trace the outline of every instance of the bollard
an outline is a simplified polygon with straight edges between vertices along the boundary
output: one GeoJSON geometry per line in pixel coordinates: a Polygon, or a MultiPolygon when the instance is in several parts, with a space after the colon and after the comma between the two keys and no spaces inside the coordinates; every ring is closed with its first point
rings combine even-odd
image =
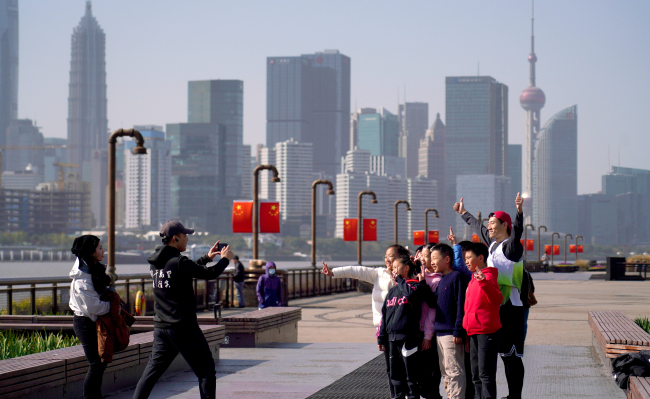
{"type": "Polygon", "coordinates": [[[21,250],[21,261],[24,261],[24,250],[21,250]]]}
{"type": "Polygon", "coordinates": [[[14,255],[13,250],[10,250],[10,261],[12,261],[13,263],[14,259],[14,255]]]}
{"type": "Polygon", "coordinates": [[[12,315],[12,304],[13,306],[12,297],[12,285],[8,285],[7,288],[7,306],[8,310],[7,313],[8,315],[12,315]]]}
{"type": "Polygon", "coordinates": [[[58,297],[57,293],[58,293],[57,283],[53,283],[52,288],[52,313],[56,315],[58,310],[58,297]]]}

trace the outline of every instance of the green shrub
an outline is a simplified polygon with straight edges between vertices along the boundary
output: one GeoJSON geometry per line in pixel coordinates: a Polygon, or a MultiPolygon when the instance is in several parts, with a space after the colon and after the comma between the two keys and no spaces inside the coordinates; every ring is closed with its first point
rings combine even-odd
{"type": "Polygon", "coordinates": [[[647,318],[649,317],[639,317],[635,319],[634,322],[647,332],[650,333],[650,320],[647,318]]]}
{"type": "Polygon", "coordinates": [[[24,334],[18,334],[10,329],[6,331],[0,331],[0,360],[6,359],[68,347],[80,344],[80,341],[75,337],[66,336],[60,332],[56,334],[43,332],[43,334],[36,332],[24,334]]]}

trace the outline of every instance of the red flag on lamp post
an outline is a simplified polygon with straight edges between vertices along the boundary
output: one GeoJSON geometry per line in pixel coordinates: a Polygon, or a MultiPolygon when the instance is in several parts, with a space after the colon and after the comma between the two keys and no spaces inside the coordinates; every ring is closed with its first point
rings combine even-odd
{"type": "Polygon", "coordinates": [[[279,204],[278,202],[261,202],[260,205],[259,215],[260,225],[260,233],[280,233],[279,204]]]}
{"type": "Polygon", "coordinates": [[[578,245],[578,253],[583,253],[583,245],[578,245]]]}
{"type": "Polygon", "coordinates": [[[530,239],[528,240],[527,241],[527,246],[526,244],[527,251],[534,251],[534,240],[530,239]]]}
{"type": "Polygon", "coordinates": [[[377,219],[363,219],[363,230],[362,234],[363,238],[363,241],[377,241],[377,219]]]}
{"type": "Polygon", "coordinates": [[[357,241],[357,219],[355,218],[343,219],[343,241],[357,241]]]}
{"type": "Polygon", "coordinates": [[[570,253],[576,253],[576,246],[574,245],[570,245],[570,253]]]}
{"type": "Polygon", "coordinates": [[[480,241],[479,236],[475,234],[473,234],[472,237],[472,242],[475,243],[479,243],[480,241]]]}
{"type": "Polygon", "coordinates": [[[551,245],[545,245],[544,247],[544,251],[546,255],[551,255],[551,245]]]}
{"type": "Polygon", "coordinates": [[[439,242],[439,231],[429,231],[428,234],[428,243],[433,243],[438,244],[439,242]]]}
{"type": "Polygon", "coordinates": [[[425,245],[424,235],[424,231],[413,231],[413,235],[414,245],[418,246],[423,245],[425,245]]]}
{"type": "Polygon", "coordinates": [[[553,255],[560,255],[560,246],[558,245],[554,245],[553,248],[553,255]]]}
{"type": "Polygon", "coordinates": [[[233,201],[232,220],[232,229],[233,233],[253,233],[252,221],[252,217],[253,201],[233,201]]]}

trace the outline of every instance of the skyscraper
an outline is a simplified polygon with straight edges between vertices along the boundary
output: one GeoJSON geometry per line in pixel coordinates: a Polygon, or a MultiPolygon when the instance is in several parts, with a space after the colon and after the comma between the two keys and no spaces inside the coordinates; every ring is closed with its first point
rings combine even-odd
{"type": "Polygon", "coordinates": [[[511,192],[509,196],[513,202],[517,194],[522,192],[522,144],[508,144],[508,158],[507,174],[511,179],[511,192]]]}
{"type": "Polygon", "coordinates": [[[543,127],[539,132],[533,158],[533,225],[545,225],[550,230],[567,233],[574,232],[576,227],[577,171],[577,104],[555,114],[543,127]]]}
{"type": "Polygon", "coordinates": [[[74,28],[72,36],[72,49],[68,105],[68,143],[73,147],[68,150],[69,162],[81,165],[85,161],[91,161],[92,150],[102,150],[107,149],[108,132],[107,109],[106,81],[105,44],[105,34],[92,14],[91,3],[87,0],[85,13],[78,26],[74,28]]]}
{"type": "Polygon", "coordinates": [[[17,119],[18,99],[18,76],[19,54],[19,33],[18,0],[2,0],[0,3],[0,145],[6,145],[5,137],[7,129],[13,120],[17,119]]]}
{"type": "Polygon", "coordinates": [[[527,116],[526,145],[526,181],[525,192],[527,197],[533,197],[534,157],[536,143],[539,138],[540,124],[541,120],[540,115],[541,108],[545,105],[545,94],[540,88],[536,87],[535,65],[537,61],[537,57],[534,51],[534,10],[531,20],[531,51],[528,58],[530,66],[529,79],[529,87],[523,90],[520,96],[520,104],[526,110],[527,116]]]}
{"type": "Polygon", "coordinates": [[[348,151],[349,144],[350,122],[349,118],[350,106],[350,58],[341,54],[336,50],[327,50],[323,52],[292,57],[267,57],[267,120],[266,145],[271,148],[278,142],[282,142],[292,138],[301,143],[313,143],[313,172],[326,172],[330,177],[337,173],[340,159],[348,151]]]}
{"type": "Polygon", "coordinates": [[[437,113],[436,119],[430,128],[426,130],[425,137],[420,141],[419,156],[419,175],[429,180],[437,181],[437,199],[439,215],[439,225],[446,226],[446,215],[445,180],[445,155],[446,129],[445,124],[441,121],[439,112],[437,113]]]}
{"type": "Polygon", "coordinates": [[[370,108],[364,108],[359,110],[356,124],[357,130],[355,134],[358,148],[369,150],[373,156],[390,156],[397,157],[399,154],[399,124],[398,117],[382,107],[378,109],[370,108]]]}
{"type": "Polygon", "coordinates": [[[470,76],[466,77],[446,77],[446,117],[445,202],[448,221],[454,220],[455,216],[449,205],[455,203],[459,198],[456,193],[456,176],[469,174],[478,175],[505,175],[507,171],[508,115],[508,87],[489,76],[470,76]]]}
{"type": "Polygon", "coordinates": [[[407,177],[412,178],[416,177],[419,172],[419,167],[418,162],[420,141],[424,138],[427,129],[429,125],[428,120],[428,103],[420,102],[405,102],[405,104],[400,104],[398,108],[398,115],[400,136],[399,143],[399,156],[406,159],[407,165],[407,177]]]}

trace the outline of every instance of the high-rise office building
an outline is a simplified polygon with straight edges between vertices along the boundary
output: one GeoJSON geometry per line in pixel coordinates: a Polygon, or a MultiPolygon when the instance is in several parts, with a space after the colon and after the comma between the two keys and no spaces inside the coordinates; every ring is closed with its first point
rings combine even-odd
{"type": "Polygon", "coordinates": [[[611,171],[607,174],[602,176],[602,193],[606,195],[616,195],[629,193],[640,194],[650,194],[650,170],[631,168],[616,166],[612,166],[611,171]]]}
{"type": "MultiPolygon", "coordinates": [[[[480,211],[482,213],[482,217],[485,218],[492,212],[499,211],[505,211],[514,218],[515,207],[514,198],[509,198],[511,191],[511,181],[510,177],[502,175],[493,175],[461,175],[457,176],[457,194],[460,198],[464,198],[464,202],[467,209],[476,217],[480,211]]],[[[455,232],[458,237],[464,239],[470,239],[473,233],[467,224],[458,216],[455,223],[456,227],[455,232]]]]}
{"type": "Polygon", "coordinates": [[[279,173],[280,179],[280,183],[270,183],[276,185],[276,198],[280,203],[280,212],[282,220],[286,220],[295,217],[311,215],[311,185],[314,180],[313,173],[308,173],[312,168],[313,161],[312,156],[313,152],[311,143],[300,143],[292,139],[275,144],[275,165],[279,173]]]}
{"type": "Polygon", "coordinates": [[[313,171],[332,176],[337,173],[340,158],[345,154],[349,147],[350,122],[349,118],[350,106],[350,58],[333,50],[291,57],[267,57],[267,120],[266,147],[272,147],[278,142],[282,142],[292,138],[301,143],[313,143],[313,171]]]}
{"type": "MultiPolygon", "coordinates": [[[[56,163],[65,163],[67,160],[67,153],[66,148],[55,148],[57,147],[44,150],[44,172],[43,170],[44,177],[43,181],[46,182],[57,180],[58,176],[59,167],[53,165],[56,163]]],[[[67,144],[67,139],[63,138],[49,138],[45,137],[43,141],[43,145],[62,146],[67,144]]]]}
{"type": "Polygon", "coordinates": [[[30,164],[34,173],[41,176],[41,183],[45,167],[44,160],[44,150],[36,148],[33,149],[28,147],[40,147],[44,145],[44,138],[39,127],[35,126],[32,120],[28,119],[23,119],[19,120],[14,120],[10,126],[6,129],[6,145],[19,147],[23,147],[26,149],[14,149],[10,151],[5,151],[2,160],[2,168],[6,171],[14,171],[23,170],[30,164]]]}
{"type": "Polygon", "coordinates": [[[426,130],[425,137],[420,141],[419,156],[419,175],[431,181],[436,181],[437,193],[437,202],[439,207],[439,218],[438,222],[440,226],[447,226],[446,219],[445,176],[445,155],[446,127],[440,118],[440,114],[437,112],[436,119],[430,128],[426,130]]]}
{"type": "Polygon", "coordinates": [[[19,55],[19,23],[18,0],[4,0],[0,2],[0,145],[7,145],[5,140],[6,130],[17,117],[18,101],[18,77],[19,55]]]}
{"type": "Polygon", "coordinates": [[[510,198],[514,201],[518,192],[523,194],[522,187],[522,144],[508,144],[508,153],[507,157],[508,163],[507,170],[507,174],[511,179],[511,191],[510,198]]]}
{"type": "Polygon", "coordinates": [[[147,149],[147,155],[132,155],[132,150],[135,146],[135,142],[131,140],[125,142],[124,157],[125,164],[124,169],[125,208],[124,227],[136,229],[147,228],[157,229],[171,219],[171,181],[172,167],[171,145],[169,141],[165,141],[165,134],[160,126],[134,126],[136,130],[140,131],[145,141],[144,145],[147,149]]]}
{"type": "Polygon", "coordinates": [[[577,171],[577,106],[573,105],[555,114],[543,127],[540,131],[535,148],[533,160],[533,225],[545,225],[550,230],[565,233],[571,233],[575,231],[576,225],[577,171]]]}
{"type": "Polygon", "coordinates": [[[465,77],[446,77],[446,116],[445,203],[448,220],[454,220],[453,211],[449,205],[455,203],[459,198],[456,192],[456,179],[458,175],[505,175],[507,171],[508,115],[508,87],[489,76],[469,76],[465,77]]]}
{"type": "Polygon", "coordinates": [[[369,150],[372,156],[399,156],[399,122],[398,117],[382,107],[378,109],[370,108],[359,109],[356,126],[358,131],[354,133],[357,138],[357,147],[361,149],[369,150]]]}
{"type": "Polygon", "coordinates": [[[428,103],[420,102],[405,102],[405,104],[400,104],[398,108],[398,115],[400,135],[399,140],[399,156],[406,159],[407,165],[407,177],[412,178],[416,177],[419,173],[419,165],[418,161],[420,141],[424,138],[426,131],[429,127],[428,118],[428,103]]]}
{"type": "Polygon", "coordinates": [[[240,197],[242,188],[242,176],[245,160],[243,154],[243,80],[206,80],[204,81],[189,81],[188,86],[188,123],[218,123],[225,126],[225,168],[223,178],[223,182],[226,193],[229,197],[240,197]]]}
{"type": "Polygon", "coordinates": [[[242,165],[242,169],[241,198],[244,199],[252,198],[253,172],[254,167],[253,164],[253,159],[255,159],[251,157],[251,145],[244,145],[242,148],[242,156],[244,160],[242,165]]]}

